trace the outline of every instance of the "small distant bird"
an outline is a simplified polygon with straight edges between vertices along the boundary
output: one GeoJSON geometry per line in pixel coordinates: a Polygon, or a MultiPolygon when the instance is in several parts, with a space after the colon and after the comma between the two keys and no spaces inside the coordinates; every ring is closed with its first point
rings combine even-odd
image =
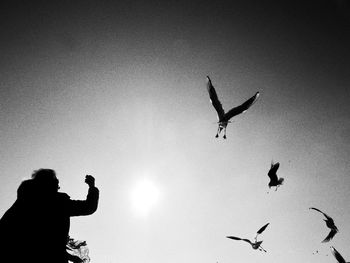
{"type": "Polygon", "coordinates": [[[226,236],[227,238],[235,240],[240,240],[244,241],[248,243],[252,246],[253,249],[259,249],[261,251],[268,252],[264,249],[263,249],[261,245],[263,241],[257,241],[257,236],[263,232],[267,227],[270,224],[268,223],[266,224],[258,230],[253,242],[248,239],[243,239],[238,237],[232,236],[226,236]]]}
{"type": "Polygon", "coordinates": [[[221,131],[224,129],[224,134],[223,138],[226,139],[226,128],[231,118],[239,114],[243,113],[255,103],[259,96],[259,92],[255,92],[257,93],[242,104],[238,106],[233,108],[226,113],[225,112],[220,101],[219,100],[216,92],[208,75],[207,77],[207,89],[209,93],[210,100],[217,113],[218,121],[218,128],[217,133],[215,137],[218,138],[221,131]]]}
{"type": "Polygon", "coordinates": [[[323,220],[326,222],[326,226],[331,229],[331,230],[325,239],[322,241],[323,243],[328,242],[333,238],[338,231],[338,229],[335,225],[334,220],[325,213],[316,208],[312,207],[308,209],[312,209],[315,210],[323,214],[323,215],[327,218],[323,220]]]}
{"type": "Polygon", "coordinates": [[[270,179],[270,182],[268,184],[269,188],[274,187],[276,187],[275,191],[277,191],[278,187],[283,184],[284,180],[284,178],[278,178],[277,173],[278,167],[279,169],[280,164],[279,162],[275,163],[272,160],[271,164],[270,171],[269,169],[268,175],[270,179]]]}
{"type": "Polygon", "coordinates": [[[350,263],[350,262],[346,262],[345,260],[337,250],[332,246],[331,247],[332,253],[336,259],[339,263],[350,263]]]}

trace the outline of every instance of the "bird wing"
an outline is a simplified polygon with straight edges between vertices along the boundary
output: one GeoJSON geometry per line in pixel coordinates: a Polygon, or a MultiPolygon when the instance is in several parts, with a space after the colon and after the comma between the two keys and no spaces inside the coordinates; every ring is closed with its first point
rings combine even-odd
{"type": "Polygon", "coordinates": [[[252,245],[252,242],[250,240],[246,239],[241,239],[241,240],[246,242],[252,245]]]}
{"type": "Polygon", "coordinates": [[[339,263],[346,263],[345,259],[344,259],[338,251],[332,246],[331,249],[332,249],[332,253],[336,259],[339,263]]]}
{"type": "Polygon", "coordinates": [[[259,92],[255,92],[257,93],[242,104],[238,106],[233,108],[230,110],[225,114],[225,118],[228,120],[237,115],[243,113],[255,103],[259,96],[259,92]]]}
{"type": "Polygon", "coordinates": [[[266,224],[257,231],[257,234],[261,234],[267,227],[269,224],[268,222],[267,224],[266,224]]]}
{"type": "Polygon", "coordinates": [[[279,163],[278,161],[277,163],[274,163],[276,164],[271,163],[271,167],[268,173],[268,175],[271,181],[278,181],[278,178],[276,173],[278,169],[280,164],[279,163]]]}
{"type": "Polygon", "coordinates": [[[218,98],[217,94],[213,86],[209,77],[208,75],[207,77],[207,89],[209,94],[210,100],[213,106],[217,112],[218,118],[220,120],[222,119],[225,113],[221,103],[218,98]]]}
{"type": "Polygon", "coordinates": [[[271,167],[269,171],[270,172],[276,174],[277,170],[279,169],[280,163],[278,162],[276,163],[271,163],[271,167]]]}
{"type": "Polygon", "coordinates": [[[240,240],[250,243],[248,244],[252,244],[250,240],[246,239],[238,238],[240,237],[231,236],[227,236],[227,238],[235,240],[240,240]]]}
{"type": "Polygon", "coordinates": [[[308,209],[312,209],[317,211],[323,214],[324,214],[322,211],[316,208],[312,207],[311,207],[308,209]]]}
{"type": "Polygon", "coordinates": [[[309,208],[317,211],[323,214],[326,218],[326,219],[330,221],[334,224],[334,220],[329,216],[325,213],[318,209],[313,207],[309,208]]]}
{"type": "Polygon", "coordinates": [[[333,238],[338,231],[334,229],[332,229],[327,236],[322,242],[322,243],[329,242],[332,238],[333,240],[333,238]]]}
{"type": "Polygon", "coordinates": [[[227,238],[235,240],[241,240],[243,239],[238,237],[232,236],[226,236],[227,238]]]}

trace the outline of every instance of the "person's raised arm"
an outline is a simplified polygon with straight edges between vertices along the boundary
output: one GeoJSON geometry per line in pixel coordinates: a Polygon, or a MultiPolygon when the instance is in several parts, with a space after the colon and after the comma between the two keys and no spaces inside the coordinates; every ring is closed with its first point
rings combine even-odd
{"type": "Polygon", "coordinates": [[[89,186],[88,193],[86,199],[87,200],[69,200],[68,205],[69,216],[74,216],[89,215],[93,213],[97,210],[99,197],[99,191],[97,187],[95,187],[95,179],[94,177],[90,175],[86,175],[85,178],[85,183],[89,186]]]}

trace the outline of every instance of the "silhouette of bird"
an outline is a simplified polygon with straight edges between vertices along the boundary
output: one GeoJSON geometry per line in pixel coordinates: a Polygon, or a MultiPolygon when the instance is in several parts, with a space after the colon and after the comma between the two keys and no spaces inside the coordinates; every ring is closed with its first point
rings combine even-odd
{"type": "Polygon", "coordinates": [[[345,260],[337,250],[332,246],[331,247],[332,253],[336,259],[339,263],[350,263],[350,262],[346,262],[345,260]]]}
{"type": "Polygon", "coordinates": [[[323,243],[328,242],[333,238],[338,231],[338,229],[335,225],[334,220],[325,213],[316,208],[312,207],[308,209],[312,209],[315,210],[323,214],[323,215],[327,218],[323,220],[326,222],[326,226],[331,229],[331,230],[325,239],[322,241],[323,243]]]}
{"type": "Polygon", "coordinates": [[[227,238],[235,240],[240,240],[244,241],[248,243],[252,246],[253,249],[259,249],[261,251],[268,252],[264,249],[263,249],[261,245],[263,241],[257,241],[257,236],[263,232],[267,227],[270,224],[268,223],[266,224],[258,230],[253,242],[248,239],[243,239],[238,237],[232,236],[226,236],[227,238]]]}
{"type": "Polygon", "coordinates": [[[231,118],[239,114],[243,113],[255,103],[259,96],[259,92],[255,92],[257,93],[242,104],[229,110],[229,111],[225,113],[225,112],[220,101],[219,100],[216,92],[208,75],[207,77],[207,89],[209,94],[210,100],[217,113],[218,121],[218,128],[217,133],[215,137],[218,138],[221,131],[224,129],[224,134],[223,138],[226,139],[226,128],[231,118]]]}
{"type": "Polygon", "coordinates": [[[274,187],[276,187],[275,191],[277,191],[278,187],[283,184],[284,180],[284,178],[278,178],[277,173],[278,167],[279,169],[280,164],[279,162],[275,163],[272,160],[271,165],[271,166],[268,172],[268,175],[270,179],[270,182],[268,184],[269,188],[274,187]]]}

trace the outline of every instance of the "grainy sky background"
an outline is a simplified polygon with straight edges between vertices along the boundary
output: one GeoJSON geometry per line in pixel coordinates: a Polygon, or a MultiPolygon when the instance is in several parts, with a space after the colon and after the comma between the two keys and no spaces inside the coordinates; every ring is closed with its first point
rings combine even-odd
{"type": "Polygon", "coordinates": [[[42,167],[56,169],[62,189],[74,199],[84,199],[88,188],[84,183],[85,173],[94,175],[101,192],[99,209],[93,216],[72,218],[71,236],[88,241],[92,262],[106,263],[253,262],[320,263],[335,262],[328,246],[333,245],[349,261],[350,227],[348,223],[350,216],[350,147],[350,34],[349,1],[133,1],[64,1],[10,1],[1,3],[0,14],[0,180],[0,216],[4,213],[15,200],[17,186],[35,170],[42,167]],[[205,75],[209,75],[226,110],[241,103],[259,90],[261,94],[258,102],[244,114],[237,117],[227,130],[227,140],[214,138],[216,130],[216,114],[210,103],[206,87],[205,75]],[[139,181],[145,179],[152,181],[160,191],[159,200],[147,216],[139,216],[132,211],[130,194],[139,181]],[[225,239],[226,234],[252,239],[257,230],[267,222],[271,223],[261,237],[267,253],[252,250],[247,243],[225,239]],[[272,159],[281,163],[278,174],[285,178],[285,183],[277,192],[269,191],[267,173],[272,159]],[[329,232],[320,213],[308,210],[310,206],[317,207],[333,217],[340,231],[330,243],[320,243],[329,232]]]}

